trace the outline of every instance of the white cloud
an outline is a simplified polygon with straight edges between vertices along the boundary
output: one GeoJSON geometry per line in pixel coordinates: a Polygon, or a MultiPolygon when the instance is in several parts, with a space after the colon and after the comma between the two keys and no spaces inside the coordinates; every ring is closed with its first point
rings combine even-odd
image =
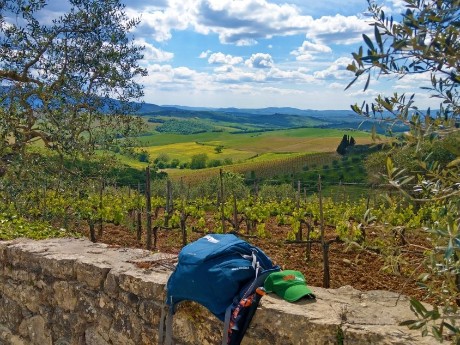
{"type": "Polygon", "coordinates": [[[145,48],[143,52],[144,56],[143,60],[149,63],[154,62],[163,62],[168,61],[174,58],[174,54],[170,52],[167,52],[157,48],[153,45],[147,42],[143,39],[139,39],[134,41],[135,44],[140,46],[144,46],[144,49],[145,48]]]}
{"type": "MultiPolygon", "coordinates": [[[[316,45],[335,44],[351,44],[361,41],[362,32],[368,32],[372,29],[365,20],[356,16],[344,16],[338,14],[334,16],[325,16],[315,19],[310,16],[302,15],[298,7],[289,3],[277,4],[263,0],[170,0],[167,7],[162,7],[149,5],[142,8],[127,8],[127,12],[130,17],[139,17],[140,12],[141,23],[135,34],[148,37],[152,37],[158,42],[171,40],[173,30],[181,31],[191,29],[198,33],[206,35],[217,34],[221,43],[239,46],[251,46],[256,45],[260,39],[269,39],[275,36],[287,36],[305,34],[308,40],[316,45]]],[[[308,56],[312,51],[306,50],[304,55],[308,56]]],[[[299,54],[299,60],[304,60],[303,54],[299,54]]]]}
{"type": "Polygon", "coordinates": [[[244,46],[252,46],[258,44],[257,40],[250,38],[252,39],[241,39],[237,40],[234,42],[233,43],[237,46],[243,47],[244,46]]]}
{"type": "Polygon", "coordinates": [[[359,99],[364,99],[364,100],[372,102],[379,94],[382,94],[379,91],[369,88],[366,91],[362,90],[355,91],[353,92],[349,92],[348,95],[354,99],[358,98],[359,99]]]}
{"type": "Polygon", "coordinates": [[[319,43],[313,43],[308,41],[304,41],[301,47],[298,48],[290,53],[292,55],[296,56],[296,60],[301,61],[314,59],[314,54],[318,54],[320,53],[324,54],[331,53],[332,49],[329,47],[323,44],[319,43]]]}
{"type": "Polygon", "coordinates": [[[316,81],[313,76],[306,71],[306,70],[301,68],[296,70],[284,70],[277,68],[273,68],[269,71],[268,76],[269,80],[288,82],[285,84],[298,83],[315,83],[316,81]]]}
{"type": "Polygon", "coordinates": [[[315,58],[314,55],[308,52],[304,52],[301,54],[293,54],[293,52],[291,52],[291,54],[296,55],[296,60],[299,61],[306,61],[313,60],[315,58]]]}
{"type": "Polygon", "coordinates": [[[318,79],[347,79],[352,80],[353,76],[352,72],[349,71],[345,68],[352,62],[351,58],[341,57],[332,63],[327,69],[315,72],[314,77],[318,79]]]}
{"type": "Polygon", "coordinates": [[[153,64],[148,67],[148,76],[142,79],[142,82],[147,89],[154,88],[175,87],[179,89],[182,87],[189,87],[192,85],[209,82],[210,78],[207,73],[201,73],[187,67],[179,67],[175,68],[170,65],[153,64]]]}
{"type": "Polygon", "coordinates": [[[311,17],[301,15],[297,7],[286,3],[278,5],[264,0],[197,0],[198,11],[196,18],[195,27],[197,31],[206,34],[212,32],[218,34],[221,42],[224,43],[242,45],[252,45],[256,44],[258,39],[265,38],[270,38],[276,35],[282,36],[288,34],[292,34],[304,32],[308,22],[312,21],[311,17]]]}
{"type": "Polygon", "coordinates": [[[245,63],[248,67],[255,68],[270,68],[274,66],[274,63],[272,58],[270,54],[261,53],[252,54],[250,58],[245,61],[245,63]]]}
{"type": "Polygon", "coordinates": [[[263,0],[170,0],[167,7],[150,4],[142,7],[139,3],[134,5],[137,7],[127,7],[126,11],[130,18],[141,18],[141,23],[135,34],[151,37],[160,42],[172,39],[172,30],[185,30],[193,27],[196,32],[207,35],[213,33],[218,35],[221,43],[233,44],[241,46],[254,45],[262,38],[270,38],[276,35],[280,36],[304,33],[313,20],[311,16],[304,16],[300,14],[299,10],[296,6],[284,3],[279,5],[263,0]]]}
{"type": "Polygon", "coordinates": [[[230,55],[226,55],[220,52],[216,53],[213,53],[213,54],[209,56],[208,62],[211,64],[220,64],[231,65],[235,65],[239,64],[243,62],[243,58],[241,57],[237,57],[230,55]]]}
{"type": "Polygon", "coordinates": [[[224,83],[226,88],[229,84],[234,84],[236,85],[242,83],[265,83],[267,78],[266,74],[263,70],[249,71],[239,68],[233,68],[224,73],[218,74],[214,76],[214,81],[220,83],[224,83]]]}
{"type": "Polygon", "coordinates": [[[226,73],[230,73],[234,71],[234,70],[233,66],[229,65],[224,65],[214,68],[214,72],[217,73],[221,73],[219,74],[226,73]]]}
{"type": "Polygon", "coordinates": [[[209,54],[213,52],[211,50],[207,50],[202,52],[201,52],[199,56],[199,58],[204,59],[208,58],[209,54]]]}
{"type": "Polygon", "coordinates": [[[171,30],[186,30],[194,20],[194,9],[196,6],[196,0],[169,0],[168,7],[161,7],[149,5],[142,7],[135,8],[131,7],[127,7],[126,10],[127,15],[131,18],[140,18],[141,22],[139,26],[136,29],[136,34],[154,38],[157,42],[168,41],[172,37],[171,30]]]}
{"type": "Polygon", "coordinates": [[[304,41],[301,48],[298,49],[298,51],[303,52],[307,51],[311,52],[328,53],[332,52],[332,49],[329,47],[325,45],[318,43],[313,43],[308,41],[304,41]]]}
{"type": "Polygon", "coordinates": [[[199,75],[196,71],[191,69],[187,67],[179,67],[174,69],[174,78],[183,80],[186,79],[188,80],[195,79],[195,77],[199,75]]]}
{"type": "Polygon", "coordinates": [[[346,85],[340,83],[334,82],[327,85],[327,87],[331,89],[337,89],[344,90],[346,86],[346,85]]]}
{"type": "Polygon", "coordinates": [[[394,88],[398,89],[409,90],[419,89],[422,86],[431,86],[431,79],[430,72],[424,72],[426,73],[412,74],[408,74],[401,78],[393,78],[395,84],[394,88]]]}
{"type": "Polygon", "coordinates": [[[365,19],[359,18],[356,16],[343,16],[338,14],[334,16],[324,16],[314,21],[314,25],[310,26],[306,37],[311,39],[315,42],[319,42],[323,43],[326,42],[329,44],[343,44],[347,45],[357,43],[362,41],[362,34],[372,32],[373,29],[365,19]]]}
{"type": "MultiPolygon", "coordinates": [[[[392,9],[394,12],[399,13],[400,13],[406,9],[407,7],[406,8],[407,3],[403,0],[389,0],[390,4],[388,8],[387,6],[387,9],[392,9]]],[[[388,13],[391,11],[391,10],[387,11],[385,12],[388,13]]]]}

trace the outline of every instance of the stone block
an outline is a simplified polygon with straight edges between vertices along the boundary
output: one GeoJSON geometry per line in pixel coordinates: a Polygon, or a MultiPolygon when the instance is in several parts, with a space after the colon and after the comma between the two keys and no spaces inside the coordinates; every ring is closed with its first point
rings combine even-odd
{"type": "Polygon", "coordinates": [[[160,303],[153,300],[144,300],[140,302],[139,307],[139,316],[148,324],[159,324],[162,305],[160,303]]]}
{"type": "Polygon", "coordinates": [[[38,261],[39,261],[41,266],[43,270],[43,273],[56,279],[67,280],[75,280],[76,278],[75,270],[74,266],[76,259],[65,255],[49,255],[40,257],[38,261]]]}
{"type": "Polygon", "coordinates": [[[14,268],[11,266],[7,267],[5,267],[4,272],[4,276],[13,279],[13,280],[27,284],[32,284],[38,279],[38,275],[34,272],[25,270],[24,268],[14,268]]]}
{"type": "Polygon", "coordinates": [[[78,291],[78,297],[77,295],[78,301],[76,311],[80,316],[82,318],[88,323],[97,322],[98,315],[99,313],[98,308],[99,294],[91,290],[87,290],[81,287],[78,291]]]}
{"type": "Polygon", "coordinates": [[[49,316],[47,320],[48,322],[48,326],[53,336],[53,339],[58,339],[54,343],[58,344],[58,340],[63,344],[69,344],[72,338],[72,330],[74,326],[71,322],[70,313],[60,308],[56,307],[53,312],[49,316]]]}
{"type": "Polygon", "coordinates": [[[104,292],[109,296],[114,299],[118,298],[119,290],[118,275],[114,272],[112,271],[108,273],[103,286],[104,292]]]}
{"type": "Polygon", "coordinates": [[[20,304],[15,301],[10,299],[2,294],[0,300],[0,325],[5,327],[12,331],[16,331],[19,325],[23,318],[23,314],[22,312],[23,308],[20,304]]]}
{"type": "Polygon", "coordinates": [[[165,286],[168,275],[160,272],[151,272],[147,274],[142,274],[141,270],[131,270],[120,273],[118,277],[119,287],[125,291],[131,292],[145,299],[164,300],[165,296],[165,286]]]}
{"type": "Polygon", "coordinates": [[[19,333],[22,337],[30,339],[30,345],[52,345],[52,338],[49,329],[48,329],[45,321],[42,316],[38,315],[22,321],[19,327],[19,333]]]}
{"type": "Polygon", "coordinates": [[[12,334],[12,333],[9,329],[4,326],[0,325],[0,344],[11,345],[28,345],[28,343],[23,339],[16,335],[12,334]]]}
{"type": "Polygon", "coordinates": [[[9,242],[0,242],[0,263],[4,263],[6,258],[6,250],[9,244],[9,242]]]}
{"type": "MultiPolygon", "coordinates": [[[[36,255],[35,250],[30,250],[26,245],[31,242],[28,241],[24,242],[17,240],[15,241],[11,241],[4,251],[4,256],[5,264],[17,268],[24,268],[29,271],[38,272],[41,270],[41,266],[37,259],[36,255]]],[[[40,248],[37,250],[43,252],[40,248]]]]}
{"type": "Polygon", "coordinates": [[[111,345],[111,343],[107,342],[106,339],[99,334],[96,328],[90,328],[85,331],[85,340],[87,344],[96,345],[111,345]]]}
{"type": "Polygon", "coordinates": [[[137,344],[140,338],[140,330],[143,325],[143,323],[138,316],[137,313],[133,313],[131,309],[122,303],[118,303],[113,314],[113,320],[109,334],[112,341],[112,333],[115,331],[121,336],[125,337],[132,340],[137,344]]]}
{"type": "Polygon", "coordinates": [[[75,268],[77,280],[85,284],[90,288],[94,290],[99,290],[103,285],[108,273],[111,269],[111,266],[110,266],[96,262],[92,263],[90,262],[84,262],[80,260],[75,262],[75,268]]]}
{"type": "Polygon", "coordinates": [[[107,313],[111,313],[114,311],[115,305],[115,301],[106,294],[101,292],[99,298],[98,303],[98,307],[102,312],[107,313]]]}
{"type": "Polygon", "coordinates": [[[139,304],[140,302],[140,298],[135,294],[131,292],[120,292],[118,300],[123,303],[126,307],[127,308],[129,308],[131,312],[138,313],[139,304]]]}
{"type": "Polygon", "coordinates": [[[96,328],[98,333],[104,340],[108,342],[110,341],[109,334],[111,328],[113,323],[113,318],[112,314],[109,314],[102,312],[98,318],[98,322],[96,328]]]}
{"type": "Polygon", "coordinates": [[[76,307],[78,303],[78,299],[76,295],[76,287],[75,283],[70,283],[66,281],[61,280],[57,281],[52,285],[54,294],[53,293],[54,304],[60,308],[66,311],[73,311],[76,307]]]}
{"type": "Polygon", "coordinates": [[[155,345],[159,344],[158,333],[158,329],[152,329],[154,328],[148,326],[144,326],[141,330],[140,341],[139,345],[155,345]]]}
{"type": "Polygon", "coordinates": [[[109,334],[110,344],[117,345],[137,345],[137,342],[130,335],[127,331],[126,327],[130,327],[127,325],[128,320],[121,319],[117,319],[113,324],[110,330],[109,329],[109,334]]]}
{"type": "Polygon", "coordinates": [[[2,295],[33,312],[38,312],[40,306],[42,302],[42,297],[39,290],[35,289],[33,285],[29,285],[29,283],[19,284],[15,284],[11,280],[3,284],[2,291],[2,295]]]}

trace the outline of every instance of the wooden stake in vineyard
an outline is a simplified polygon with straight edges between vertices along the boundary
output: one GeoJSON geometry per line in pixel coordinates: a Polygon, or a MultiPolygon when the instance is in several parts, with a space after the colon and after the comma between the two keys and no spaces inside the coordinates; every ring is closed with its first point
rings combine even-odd
{"type": "Polygon", "coordinates": [[[149,165],[146,169],[146,189],[145,193],[146,199],[146,222],[147,220],[146,228],[147,226],[146,233],[147,234],[146,241],[146,247],[149,251],[150,250],[152,245],[152,229],[151,208],[151,196],[150,175],[150,167],[149,165]]]}
{"type": "Polygon", "coordinates": [[[180,223],[180,227],[182,235],[182,244],[183,246],[187,245],[187,236],[186,221],[189,215],[186,212],[186,207],[185,207],[188,202],[187,193],[184,193],[184,189],[183,180],[181,177],[180,184],[180,190],[182,191],[181,196],[181,204],[180,223]]]}
{"type": "Polygon", "coordinates": [[[165,227],[169,227],[169,220],[172,214],[173,210],[173,196],[172,185],[171,180],[167,180],[166,200],[165,211],[165,218],[164,225],[165,227]]]}
{"type": "Polygon", "coordinates": [[[138,202],[136,214],[137,214],[137,241],[139,242],[141,241],[142,233],[142,212],[140,202],[140,181],[138,184],[138,202]]]}
{"type": "MultiPolygon", "coordinates": [[[[301,184],[300,180],[298,180],[297,183],[296,203],[296,210],[299,214],[300,211],[300,208],[301,184]]],[[[298,231],[296,235],[296,240],[301,241],[302,241],[302,224],[303,220],[300,220],[299,230],[298,231]]]]}
{"type": "Polygon", "coordinates": [[[45,217],[47,213],[47,183],[45,179],[44,183],[43,194],[43,208],[42,213],[45,217]]]}
{"type": "Polygon", "coordinates": [[[103,223],[102,214],[103,204],[103,200],[104,182],[103,178],[101,176],[100,187],[99,204],[99,208],[101,215],[99,221],[99,229],[98,234],[99,238],[102,238],[103,234],[103,223]]]}
{"type": "Polygon", "coordinates": [[[321,175],[318,175],[318,189],[319,203],[320,221],[321,243],[323,254],[323,288],[330,288],[330,277],[329,260],[328,256],[329,244],[325,239],[324,222],[323,208],[322,197],[322,192],[321,175]]]}
{"type": "Polygon", "coordinates": [[[223,169],[220,169],[219,175],[220,177],[220,197],[221,195],[220,202],[221,213],[222,229],[223,233],[226,233],[226,226],[225,219],[224,206],[225,200],[224,195],[223,176],[223,169]]]}
{"type": "Polygon", "coordinates": [[[237,198],[234,192],[233,194],[233,229],[235,232],[239,232],[239,224],[238,215],[237,202],[237,198]]]}

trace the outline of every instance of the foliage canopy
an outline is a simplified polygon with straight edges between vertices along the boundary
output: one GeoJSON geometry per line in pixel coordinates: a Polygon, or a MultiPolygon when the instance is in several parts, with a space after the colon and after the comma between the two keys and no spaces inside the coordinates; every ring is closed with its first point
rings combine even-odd
{"type": "Polygon", "coordinates": [[[393,150],[393,157],[405,158],[396,162],[388,156],[386,167],[388,181],[417,205],[428,205],[441,210],[442,217],[434,222],[427,221],[426,228],[433,240],[434,249],[427,253],[427,273],[421,276],[421,283],[436,300],[435,308],[429,311],[418,301],[412,300],[412,309],[418,318],[403,323],[413,329],[421,329],[423,335],[430,333],[440,341],[449,339],[457,345],[460,340],[460,329],[457,324],[460,302],[460,160],[460,137],[459,133],[460,97],[458,90],[460,82],[460,0],[404,0],[405,11],[400,21],[386,15],[382,7],[369,0],[369,10],[373,18],[374,38],[362,35],[366,48],[361,47],[353,54],[353,61],[347,68],[356,75],[348,87],[360,78],[367,75],[364,88],[368,89],[373,71],[378,75],[396,75],[401,78],[416,74],[426,75],[429,86],[423,88],[427,95],[440,100],[439,110],[434,114],[429,109],[423,110],[416,106],[415,95],[395,94],[389,97],[378,96],[372,104],[353,105],[352,110],[364,116],[378,116],[390,122],[403,122],[410,126],[410,130],[393,150]],[[438,141],[445,143],[437,146],[433,144],[438,141]],[[438,153],[435,148],[442,148],[438,153]]]}
{"type": "Polygon", "coordinates": [[[140,119],[128,115],[131,108],[129,101],[142,97],[142,87],[134,79],[147,73],[137,62],[142,58],[142,47],[136,46],[128,36],[129,32],[138,24],[138,20],[127,18],[120,0],[68,0],[65,5],[67,12],[51,20],[45,16],[47,2],[43,0],[0,0],[0,156],[10,153],[19,153],[32,143],[41,142],[44,146],[61,154],[74,153],[89,153],[117,139],[131,134],[140,128],[140,119]]]}

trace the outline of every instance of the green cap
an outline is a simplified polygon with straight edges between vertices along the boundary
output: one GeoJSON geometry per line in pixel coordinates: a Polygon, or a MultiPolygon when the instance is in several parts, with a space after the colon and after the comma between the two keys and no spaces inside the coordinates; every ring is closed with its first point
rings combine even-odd
{"type": "Polygon", "coordinates": [[[307,287],[305,278],[301,272],[293,270],[285,270],[277,272],[271,273],[266,279],[264,283],[264,287],[267,292],[275,292],[277,295],[290,302],[294,302],[308,295],[309,298],[313,298],[316,296],[313,295],[311,290],[307,287]]]}

